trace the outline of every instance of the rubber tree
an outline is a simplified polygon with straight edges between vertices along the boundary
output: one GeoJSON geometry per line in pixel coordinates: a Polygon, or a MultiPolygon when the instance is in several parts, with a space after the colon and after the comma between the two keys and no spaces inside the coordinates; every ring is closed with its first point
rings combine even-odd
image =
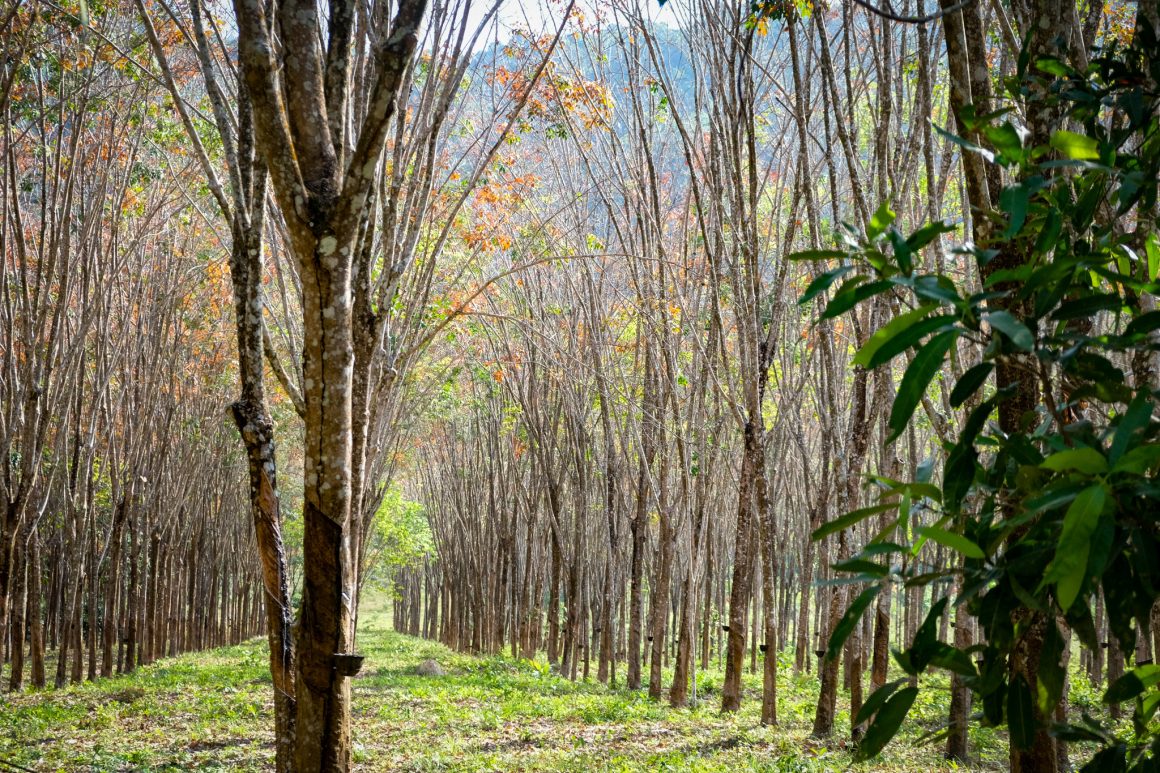
{"type": "Polygon", "coordinates": [[[395,117],[427,7],[427,0],[400,0],[391,22],[362,16],[352,0],[321,5],[311,0],[288,0],[267,5],[257,0],[236,0],[239,65],[252,106],[255,145],[270,174],[277,205],[289,235],[287,245],[301,277],[303,328],[303,403],[305,423],[303,589],[296,641],[296,732],[292,767],[300,771],[343,770],[350,768],[350,674],[354,589],[351,557],[353,341],[352,313],[355,281],[354,260],[359,251],[389,127],[395,117]],[[373,51],[356,115],[351,67],[355,36],[373,51]]]}

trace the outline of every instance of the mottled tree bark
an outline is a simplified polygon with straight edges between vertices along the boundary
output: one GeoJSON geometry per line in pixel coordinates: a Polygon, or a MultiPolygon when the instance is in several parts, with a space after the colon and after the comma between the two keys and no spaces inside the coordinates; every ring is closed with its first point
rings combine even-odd
{"type": "Polygon", "coordinates": [[[418,28],[427,8],[426,0],[403,0],[389,29],[375,44],[373,76],[361,125],[348,143],[342,138],[351,99],[349,73],[354,6],[350,1],[330,5],[328,49],[319,47],[324,23],[313,0],[286,0],[270,9],[258,0],[235,1],[239,30],[239,63],[253,108],[255,144],[270,174],[302,282],[303,344],[302,358],[305,447],[303,600],[296,632],[296,713],[294,768],[299,771],[346,770],[351,765],[349,669],[342,658],[353,646],[354,575],[351,556],[353,420],[353,261],[360,248],[360,228],[373,195],[387,131],[397,110],[403,81],[417,43],[418,28]],[[281,45],[275,47],[271,30],[276,24],[281,45]]]}

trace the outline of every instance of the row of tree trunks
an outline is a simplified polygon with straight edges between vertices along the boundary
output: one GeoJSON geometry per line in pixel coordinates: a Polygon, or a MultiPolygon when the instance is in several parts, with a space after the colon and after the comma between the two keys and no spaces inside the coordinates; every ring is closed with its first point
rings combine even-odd
{"type": "Polygon", "coordinates": [[[7,666],[7,688],[16,692],[27,685],[39,688],[47,686],[46,661],[56,661],[55,687],[129,672],[167,656],[239,643],[256,635],[263,630],[261,577],[248,559],[251,543],[246,524],[238,518],[239,492],[235,487],[216,503],[224,510],[195,532],[175,531],[165,537],[161,534],[132,536],[119,529],[104,561],[92,554],[91,545],[62,533],[44,538],[38,528],[27,534],[15,556],[18,580],[12,600],[13,615],[2,650],[7,666]],[[150,550],[123,550],[131,542],[152,544],[150,550]],[[88,567],[101,565],[95,577],[88,574],[88,567]]]}
{"type": "MultiPolygon", "coordinates": [[[[222,315],[222,266],[189,223],[200,217],[187,189],[198,183],[186,169],[146,180],[141,170],[163,167],[174,147],[156,133],[168,91],[152,79],[127,79],[115,57],[98,55],[90,65],[30,87],[2,91],[0,133],[0,372],[0,677],[9,689],[74,682],[126,672],[174,653],[240,641],[256,633],[261,592],[255,565],[248,558],[254,542],[245,520],[244,460],[236,450],[222,408],[229,401],[228,326],[222,315]]],[[[12,9],[17,23],[6,67],[39,72],[32,59],[51,49],[62,61],[72,56],[54,21],[23,7],[12,9]]],[[[106,53],[127,42],[129,25],[122,24],[98,44],[106,53]]]]}

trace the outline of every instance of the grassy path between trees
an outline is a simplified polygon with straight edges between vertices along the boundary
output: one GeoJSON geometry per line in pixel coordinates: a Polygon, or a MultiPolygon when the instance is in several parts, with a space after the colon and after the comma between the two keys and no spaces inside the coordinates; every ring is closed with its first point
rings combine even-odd
{"type": "MultiPolygon", "coordinates": [[[[544,665],[501,657],[478,658],[456,654],[437,644],[396,634],[388,630],[387,603],[372,599],[364,613],[359,647],[369,656],[355,684],[355,749],[359,771],[611,771],[634,770],[726,771],[962,770],[942,760],[938,746],[917,746],[913,741],[945,717],[945,691],[936,689],[920,693],[917,718],[876,762],[854,767],[837,737],[829,748],[808,738],[817,686],[814,676],[794,678],[787,658],[780,682],[780,728],[759,726],[760,673],[746,676],[746,700],[738,716],[723,717],[717,712],[721,671],[711,670],[698,675],[700,706],[675,711],[642,695],[591,683],[571,683],[550,673],[544,665]],[[446,671],[444,676],[420,677],[415,668],[425,657],[437,659],[446,671]]],[[[0,693],[0,771],[8,761],[36,771],[268,771],[272,761],[270,680],[265,671],[264,642],[256,640],[242,645],[165,660],[132,675],[53,691],[9,695],[0,693]]],[[[978,730],[971,740],[980,757],[975,770],[1001,770],[1006,768],[1005,741],[992,731],[978,730]]],[[[848,728],[848,716],[842,714],[837,727],[848,728]]]]}

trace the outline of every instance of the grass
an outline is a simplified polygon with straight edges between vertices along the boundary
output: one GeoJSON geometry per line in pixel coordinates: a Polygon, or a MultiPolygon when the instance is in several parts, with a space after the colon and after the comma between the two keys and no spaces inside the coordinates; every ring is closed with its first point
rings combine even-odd
{"type": "MultiPolygon", "coordinates": [[[[698,674],[699,707],[676,711],[639,693],[588,682],[573,683],[550,673],[544,664],[501,657],[478,658],[453,653],[440,645],[390,632],[385,603],[373,599],[363,613],[359,647],[369,656],[354,684],[354,750],[358,770],[443,771],[838,771],[853,770],[926,771],[963,769],[942,760],[937,746],[918,746],[913,741],[945,718],[947,694],[937,680],[929,681],[901,735],[876,762],[855,766],[842,740],[850,718],[840,711],[834,740],[827,745],[808,739],[818,682],[813,676],[794,677],[788,659],[779,680],[779,728],[759,725],[760,675],[746,674],[746,694],[741,713],[723,717],[717,710],[722,673],[712,670],[698,674]],[[446,670],[445,676],[419,677],[415,667],[425,658],[435,658],[446,670]]],[[[166,660],[127,676],[57,690],[0,696],[0,759],[38,771],[261,771],[272,767],[270,679],[265,672],[264,641],[256,640],[243,645],[166,660]]],[[[1005,740],[993,730],[973,730],[974,770],[1006,769],[1005,740]]]]}

